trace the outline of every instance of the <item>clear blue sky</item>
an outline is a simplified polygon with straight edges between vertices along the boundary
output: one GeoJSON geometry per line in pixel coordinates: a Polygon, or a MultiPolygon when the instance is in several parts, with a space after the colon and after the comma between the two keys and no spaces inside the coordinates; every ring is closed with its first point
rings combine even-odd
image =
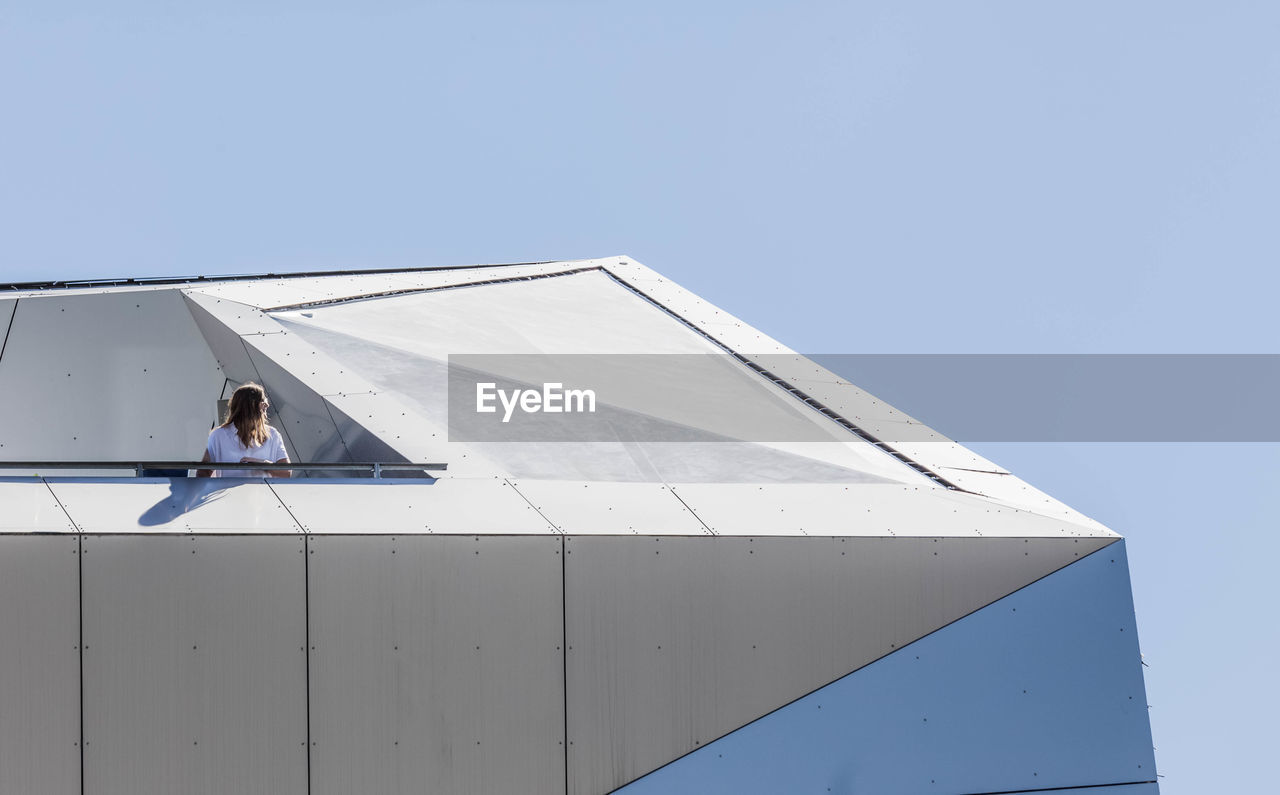
{"type": "MultiPolygon", "coordinates": [[[[1261,2],[622,3],[618,2],[310,3],[78,3],[9,1],[0,6],[0,281],[534,261],[628,253],[799,350],[822,352],[1275,352],[1280,190],[1280,7],[1261,2]]],[[[1280,708],[1275,620],[1280,449],[1273,445],[1003,445],[978,450],[1128,537],[1162,785],[1167,795],[1241,790],[1272,781],[1272,717],[1280,708]]]]}

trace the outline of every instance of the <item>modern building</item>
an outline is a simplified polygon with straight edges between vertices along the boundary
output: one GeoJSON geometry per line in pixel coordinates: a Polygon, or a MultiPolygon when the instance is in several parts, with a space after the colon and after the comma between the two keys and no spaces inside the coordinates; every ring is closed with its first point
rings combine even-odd
{"type": "Polygon", "coordinates": [[[541,793],[1072,793],[1144,795],[1158,791],[1124,543],[1119,536],[631,259],[616,257],[589,261],[349,273],[11,285],[0,292],[0,559],[0,795],[79,793],[90,795],[541,793]],[[316,465],[289,478],[185,478],[232,389],[251,380],[264,385],[293,462],[316,465]]]}

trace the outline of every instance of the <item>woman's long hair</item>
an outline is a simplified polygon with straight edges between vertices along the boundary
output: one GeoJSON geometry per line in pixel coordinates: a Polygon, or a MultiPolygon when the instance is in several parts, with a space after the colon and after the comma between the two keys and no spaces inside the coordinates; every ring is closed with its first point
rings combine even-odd
{"type": "Polygon", "coordinates": [[[265,391],[260,385],[251,382],[237,388],[230,399],[223,427],[234,425],[241,443],[247,448],[263,445],[269,437],[266,414],[262,409],[263,404],[267,402],[265,391]]]}

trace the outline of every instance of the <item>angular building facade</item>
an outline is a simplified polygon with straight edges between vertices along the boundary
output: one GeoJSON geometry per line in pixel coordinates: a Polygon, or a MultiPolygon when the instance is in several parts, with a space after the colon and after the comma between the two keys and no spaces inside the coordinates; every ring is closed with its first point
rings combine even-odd
{"type": "Polygon", "coordinates": [[[1123,539],[627,257],[589,261],[355,273],[14,286],[0,293],[0,462],[0,690],[0,793],[166,794],[171,793],[905,793],[1158,792],[1123,539]],[[238,384],[263,383],[294,463],[387,465],[376,479],[362,470],[298,470],[293,478],[185,478],[162,463],[198,461],[222,401],[238,384]],[[482,388],[551,383],[599,389],[589,417],[477,410],[482,388]]]}

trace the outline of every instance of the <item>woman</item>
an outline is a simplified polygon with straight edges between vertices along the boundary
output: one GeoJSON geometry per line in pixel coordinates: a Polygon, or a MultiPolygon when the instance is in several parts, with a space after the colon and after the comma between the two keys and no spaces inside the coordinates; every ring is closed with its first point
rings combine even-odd
{"type": "MultiPolygon", "coordinates": [[[[278,463],[287,465],[289,461],[280,433],[267,423],[267,410],[270,404],[263,388],[255,383],[248,383],[236,389],[230,400],[225,421],[211,432],[202,462],[278,463]]],[[[263,470],[197,470],[197,477],[251,477],[261,475],[263,470]]],[[[265,475],[288,478],[291,474],[289,469],[265,470],[265,475]]]]}

